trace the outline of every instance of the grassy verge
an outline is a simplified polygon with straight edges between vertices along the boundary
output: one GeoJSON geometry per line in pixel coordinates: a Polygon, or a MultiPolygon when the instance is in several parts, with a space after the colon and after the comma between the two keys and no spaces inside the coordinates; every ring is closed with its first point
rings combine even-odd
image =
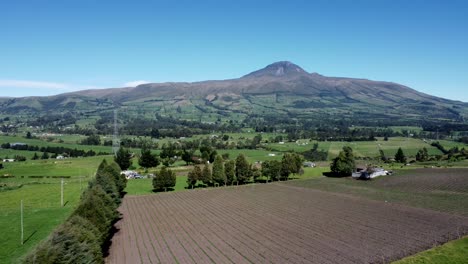
{"type": "Polygon", "coordinates": [[[418,264],[429,263],[440,264],[444,263],[457,264],[462,264],[467,263],[468,257],[468,237],[464,237],[464,238],[457,240],[449,242],[445,244],[417,254],[403,259],[392,263],[395,264],[418,264]]]}

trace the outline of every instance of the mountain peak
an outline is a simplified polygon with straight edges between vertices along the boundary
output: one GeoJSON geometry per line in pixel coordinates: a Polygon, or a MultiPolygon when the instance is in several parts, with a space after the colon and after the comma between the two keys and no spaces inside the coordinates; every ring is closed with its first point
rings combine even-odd
{"type": "Polygon", "coordinates": [[[271,64],[262,69],[253,72],[244,76],[245,77],[261,77],[272,76],[276,77],[291,76],[295,76],[300,75],[307,74],[307,72],[297,65],[291,62],[287,61],[280,61],[271,64]]]}

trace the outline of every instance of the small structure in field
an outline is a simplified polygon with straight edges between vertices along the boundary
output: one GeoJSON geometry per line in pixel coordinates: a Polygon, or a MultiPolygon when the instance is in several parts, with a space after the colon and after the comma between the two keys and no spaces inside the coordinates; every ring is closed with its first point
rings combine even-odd
{"type": "Polygon", "coordinates": [[[273,157],[275,157],[277,155],[273,153],[269,153],[268,156],[273,157]]]}
{"type": "Polygon", "coordinates": [[[313,162],[307,161],[303,163],[303,166],[306,167],[312,167],[310,168],[316,167],[316,164],[313,162]]]}
{"type": "Polygon", "coordinates": [[[144,177],[142,176],[135,171],[128,170],[126,171],[122,171],[121,174],[124,174],[127,180],[128,179],[140,179],[144,177]]]}
{"type": "Polygon", "coordinates": [[[368,168],[363,170],[355,172],[352,175],[353,178],[365,180],[376,178],[376,177],[390,175],[390,173],[382,168],[368,168]]]}
{"type": "Polygon", "coordinates": [[[3,159],[4,164],[5,163],[10,162],[15,162],[15,159],[3,159]]]}

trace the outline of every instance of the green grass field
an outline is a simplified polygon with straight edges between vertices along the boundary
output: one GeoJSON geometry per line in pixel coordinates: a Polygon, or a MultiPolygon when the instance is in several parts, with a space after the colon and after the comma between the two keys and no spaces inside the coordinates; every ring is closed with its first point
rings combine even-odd
{"type": "Polygon", "coordinates": [[[18,183],[23,185],[21,188],[9,191],[4,191],[0,192],[0,235],[0,263],[10,263],[15,262],[42,240],[46,238],[54,228],[65,220],[77,204],[81,193],[81,189],[86,187],[87,181],[80,184],[80,181],[76,179],[66,179],[64,186],[64,202],[65,206],[61,208],[60,179],[37,179],[34,181],[27,179],[0,179],[0,182],[18,183]],[[24,244],[21,246],[20,211],[21,200],[23,200],[24,210],[24,244]]]}
{"type": "Polygon", "coordinates": [[[10,174],[10,175],[27,177],[28,176],[90,176],[94,174],[100,162],[104,159],[112,159],[112,156],[94,156],[96,157],[79,158],[75,158],[60,160],[49,159],[47,160],[28,160],[24,162],[3,163],[4,169],[0,170],[1,175],[10,174]]]}
{"type": "Polygon", "coordinates": [[[434,264],[463,264],[467,263],[468,257],[468,237],[464,237],[464,238],[457,240],[449,242],[445,244],[431,249],[403,259],[392,263],[394,264],[425,264],[429,263],[434,264]]]}
{"type": "Polygon", "coordinates": [[[15,262],[22,256],[50,234],[54,228],[65,220],[77,204],[82,190],[86,188],[88,182],[94,175],[99,164],[105,157],[99,157],[79,158],[63,160],[44,160],[8,163],[3,164],[5,168],[1,170],[1,175],[9,174],[15,176],[11,178],[0,178],[0,184],[16,188],[12,190],[0,190],[0,238],[0,263],[10,263],[15,262]],[[21,245],[20,218],[20,208],[21,200],[23,200],[24,210],[24,245],[21,245]],[[71,176],[64,179],[64,207],[61,207],[61,180],[58,176],[71,176]],[[38,178],[32,176],[43,176],[38,178]]]}

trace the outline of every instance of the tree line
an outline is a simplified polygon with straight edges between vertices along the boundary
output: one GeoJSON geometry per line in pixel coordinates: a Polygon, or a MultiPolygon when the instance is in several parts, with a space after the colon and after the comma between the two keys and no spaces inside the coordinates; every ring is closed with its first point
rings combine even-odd
{"type": "Polygon", "coordinates": [[[89,157],[99,155],[108,155],[109,153],[100,152],[96,153],[95,151],[91,150],[85,151],[87,150],[81,150],[74,148],[75,149],[64,147],[58,147],[60,146],[55,147],[49,146],[41,147],[33,145],[12,145],[8,143],[1,144],[1,148],[8,149],[20,150],[29,151],[34,151],[46,153],[52,153],[56,155],[63,155],[69,157],[89,157]]]}
{"type": "Polygon", "coordinates": [[[103,253],[111,237],[113,224],[118,220],[119,216],[117,209],[124,194],[124,190],[126,186],[126,180],[124,176],[120,174],[120,169],[116,163],[107,163],[105,159],[99,166],[94,179],[90,181],[87,189],[82,193],[79,204],[65,222],[56,228],[50,236],[28,253],[22,261],[22,263],[104,263],[104,258],[103,253]]]}

